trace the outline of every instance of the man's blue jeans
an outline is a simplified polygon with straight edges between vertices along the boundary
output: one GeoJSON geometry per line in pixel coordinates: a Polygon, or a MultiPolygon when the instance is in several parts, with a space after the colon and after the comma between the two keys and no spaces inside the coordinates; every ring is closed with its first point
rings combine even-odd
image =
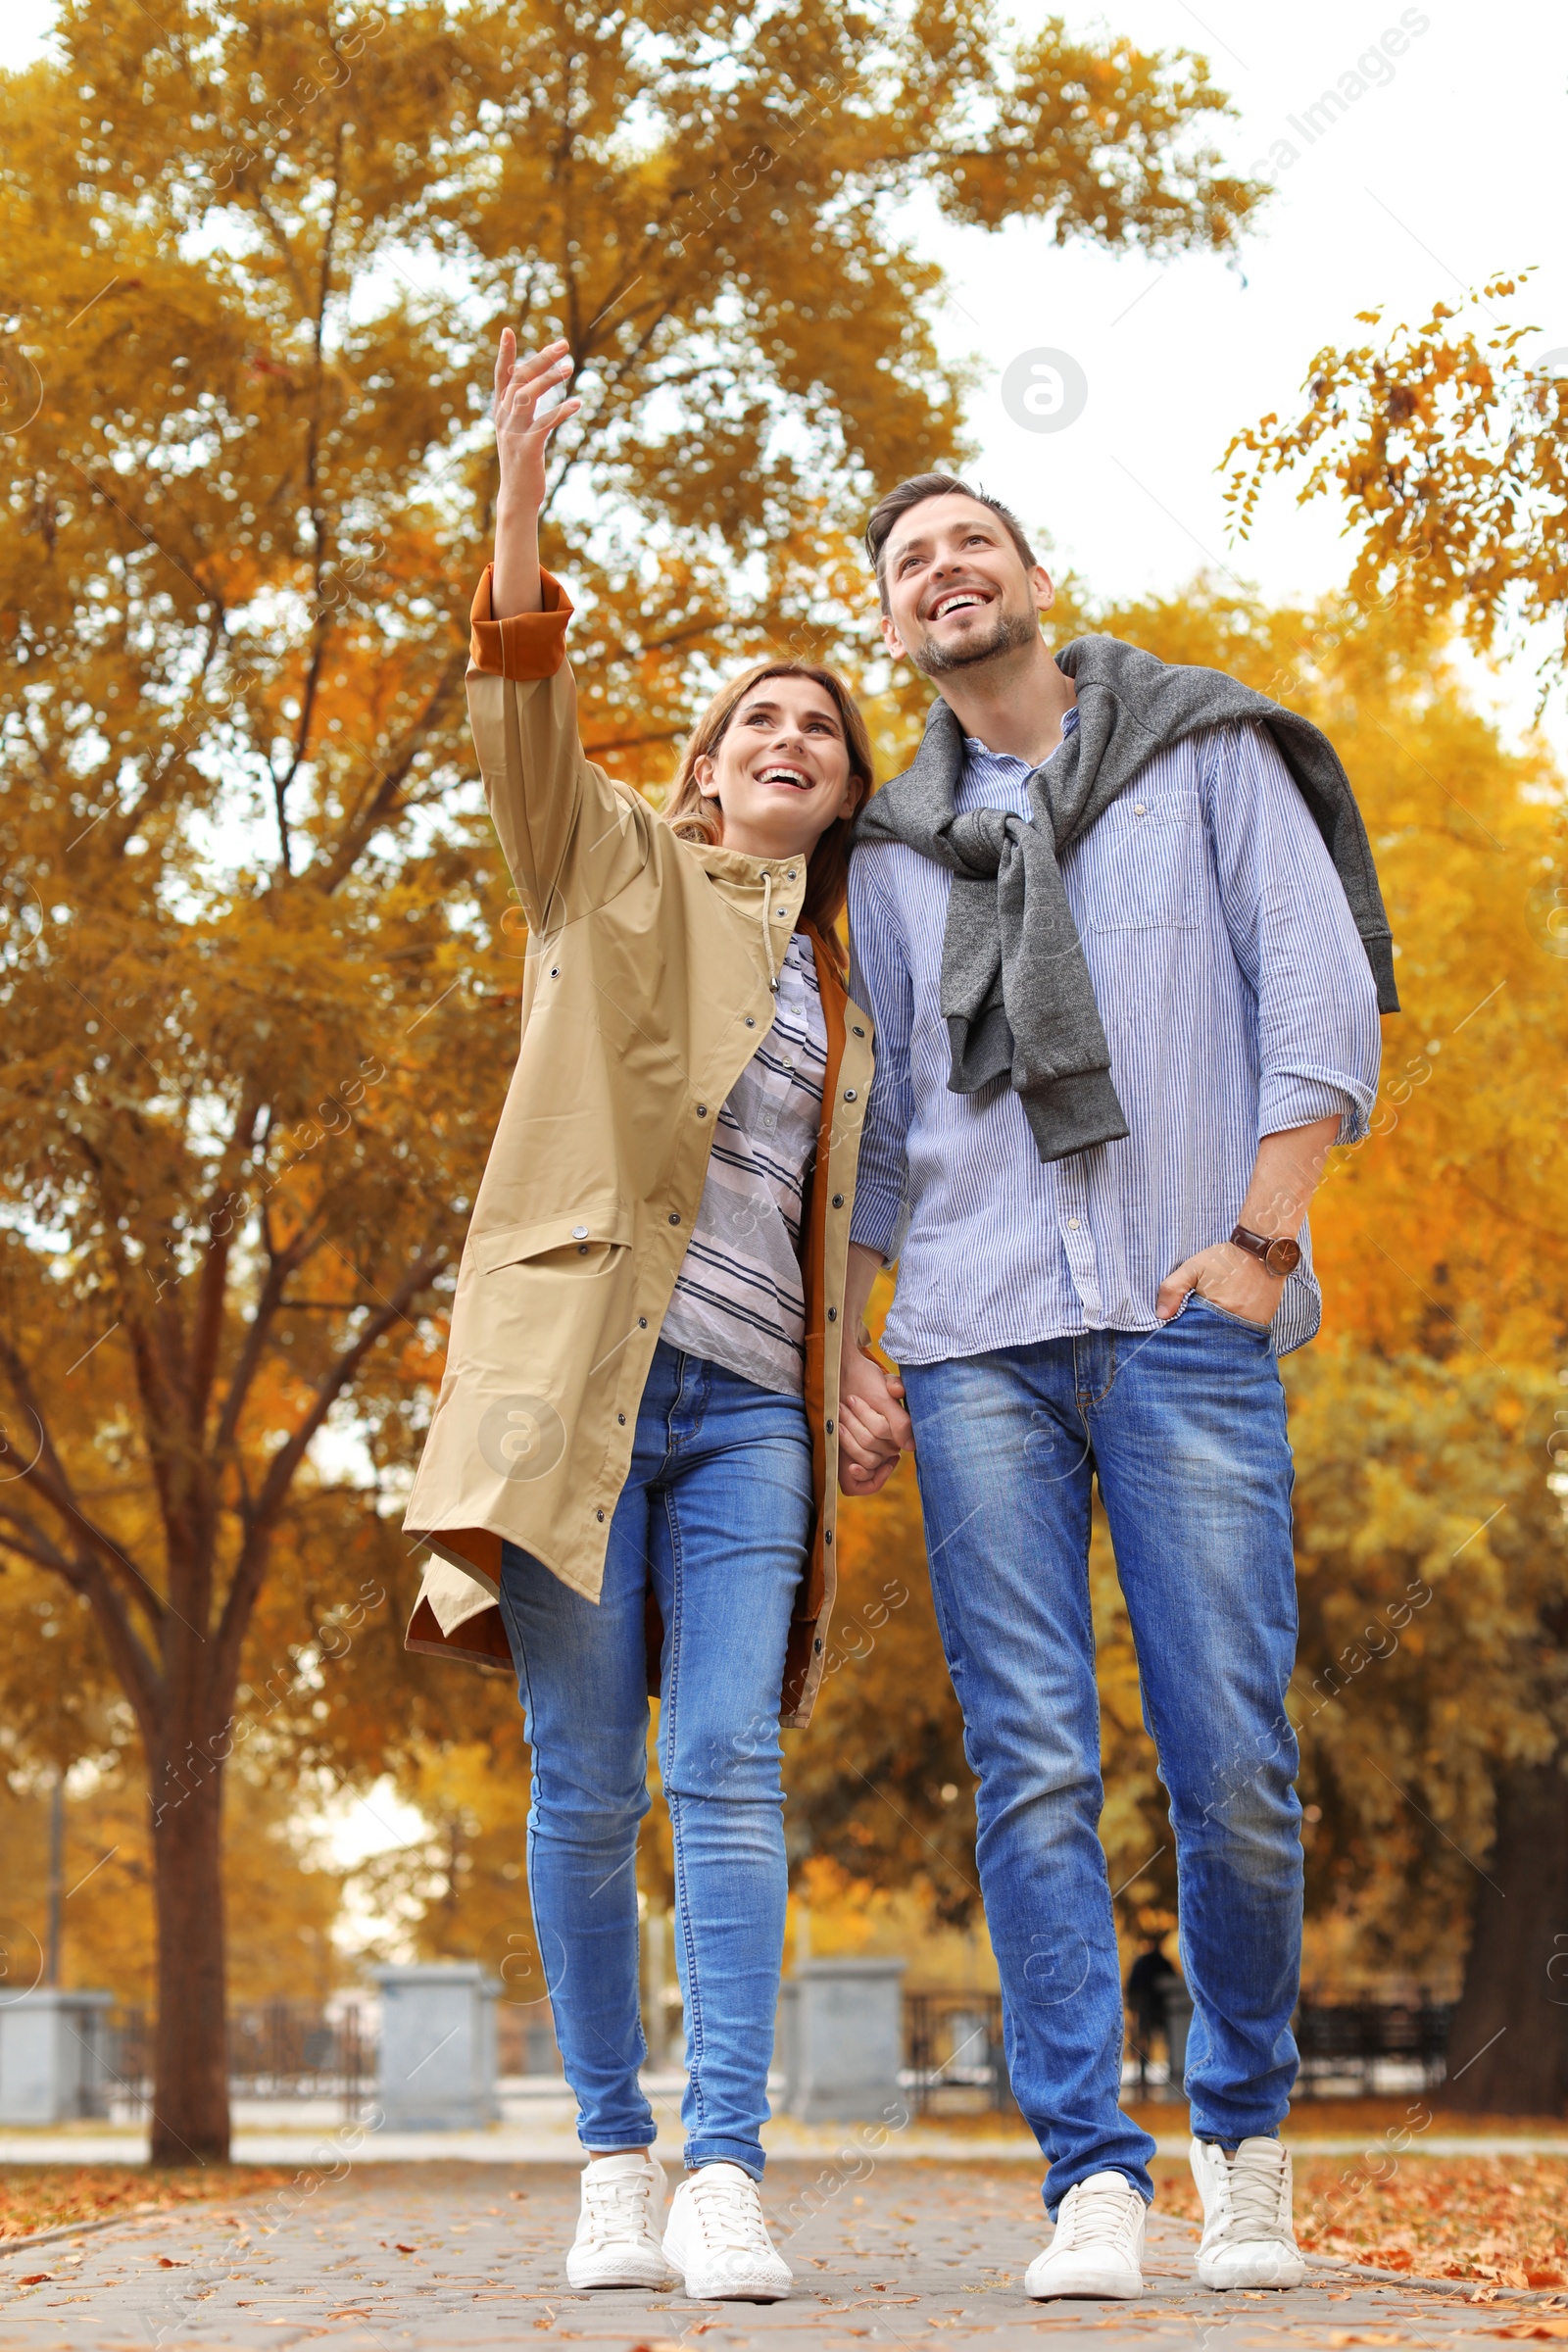
{"type": "Polygon", "coordinates": [[[1186,2078],[1195,2133],[1226,2141],[1274,2132],[1286,2114],[1298,2057],[1290,2028],[1298,1983],[1302,1880],[1296,1742],[1283,1706],[1298,1635],[1291,1513],[1292,1468],[1281,1381],[1268,1334],[1194,1296],[1173,1322],[1152,1334],[1102,1332],[906,1371],[936,1610],[964,1723],[966,1756],[979,1781],[977,1861],[1002,1984],[1011,2086],[1050,2162],[1047,2201],[1053,2215],[1070,2186],[1103,2169],[1122,2170],[1149,2199],[1152,2140],[1119,2111],[1123,2012],[1110,1889],[1097,1828],[1102,1800],[1088,1562],[1092,1477],[1098,1475],[1139,1658],[1145,1722],[1155,1742],[1176,1840],[1182,1965],[1194,2001],[1186,2078]]]}
{"type": "Polygon", "coordinates": [[[584,1600],[520,1548],[504,1544],[501,1597],[534,1761],[526,1854],[533,1917],[567,2080],[579,2103],[579,2138],[598,2150],[649,2145],[656,2126],[637,2072],[647,2053],[640,2019],[635,1849],[648,1798],[645,1592],[651,1585],[663,1619],[659,1759],[673,1834],[677,1968],[685,2005],[688,2083],[682,2107],[688,2165],[724,2159],[760,2178],[787,1893],[779,1720],[786,1642],[812,1513],[811,1454],[804,1405],[660,1343],[642,1397],[630,1474],[613,1516],[601,1601],[584,1600]]]}

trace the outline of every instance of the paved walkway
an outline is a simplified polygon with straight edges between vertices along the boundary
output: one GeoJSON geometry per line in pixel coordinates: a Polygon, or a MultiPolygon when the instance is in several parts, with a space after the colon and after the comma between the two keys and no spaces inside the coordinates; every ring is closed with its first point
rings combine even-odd
{"type": "Polygon", "coordinates": [[[1021,2294],[1022,2270],[1045,2236],[1037,2186],[1019,2167],[887,2161],[853,2149],[825,2164],[770,2164],[765,2193],[772,2228],[796,2274],[796,2296],[774,2307],[691,2304],[683,2295],[573,2295],[564,2286],[564,2256],[577,2209],[574,2168],[354,2163],[341,2180],[223,2205],[194,2208],[56,2242],[0,2263],[0,2348],[13,2352],[242,2352],[321,2340],[360,2352],[462,2352],[465,2347],[580,2343],[624,2352],[723,2352],[754,2346],[851,2352],[941,2342],[1002,2349],[1044,2339],[1085,2351],[1161,2342],[1214,2352],[1365,2344],[1482,2345],[1543,2317],[1542,2297],[1498,2297],[1477,2308],[1457,2286],[1376,2282],[1326,2270],[1290,2294],[1212,2296],[1195,2284],[1191,2226],[1153,2216],[1143,2303],[1032,2306],[1021,2294]]]}

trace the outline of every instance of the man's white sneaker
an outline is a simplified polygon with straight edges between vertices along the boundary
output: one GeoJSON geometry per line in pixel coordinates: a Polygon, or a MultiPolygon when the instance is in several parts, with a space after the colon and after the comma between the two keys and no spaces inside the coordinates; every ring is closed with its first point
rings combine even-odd
{"type": "Polygon", "coordinates": [[[618,2154],[590,2159],[581,2177],[581,2207],[575,2237],[566,2259],[568,2284],[575,2290],[617,2287],[666,2287],[672,2282],[662,2245],[660,2228],[663,2215],[666,2181],[661,2165],[650,2156],[618,2154]]]}
{"type": "Polygon", "coordinates": [[[1105,2170],[1074,2185],[1061,2202],[1052,2242],[1031,2264],[1025,2278],[1025,2293],[1036,2300],[1069,2297],[1138,2298],[1143,2292],[1141,2265],[1147,2214],[1146,2201],[1123,2173],[1105,2170]]]}
{"type": "Polygon", "coordinates": [[[1290,2287],[1303,2282],[1308,2271],[1295,2240],[1292,2211],[1292,2168],[1290,2156],[1277,2139],[1259,2136],[1243,2139],[1232,2158],[1218,2144],[1194,2137],[1189,2158],[1203,2207],[1204,2223],[1196,2269],[1200,2283],[1212,2289],[1290,2287]]]}
{"type": "Polygon", "coordinates": [[[771,2302],[789,2297],[793,2275],[770,2241],[757,2183],[740,2166],[716,2161],[688,2174],[673,2196],[662,2250],[670,2266],[682,2275],[687,2292],[693,2299],[771,2302]]]}

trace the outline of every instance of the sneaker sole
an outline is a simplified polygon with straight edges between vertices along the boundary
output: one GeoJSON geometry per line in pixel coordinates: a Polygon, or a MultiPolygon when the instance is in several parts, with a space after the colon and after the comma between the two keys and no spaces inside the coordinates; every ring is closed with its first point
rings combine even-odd
{"type": "Polygon", "coordinates": [[[1084,2270],[1064,2273],[1060,2282],[1054,2278],[1049,2284],[1030,2286],[1026,2283],[1025,2292],[1031,2300],[1044,2301],[1066,2298],[1131,2300],[1140,2299],[1145,2291],[1141,2276],[1136,2283],[1128,2282],[1125,2274],[1109,2274],[1084,2270]]]}
{"type": "Polygon", "coordinates": [[[692,2300],[768,2303],[790,2299],[794,2279],[782,2281],[754,2274],[749,2276],[742,2270],[728,2270],[721,2279],[707,2279],[700,2272],[684,2273],[673,2257],[665,2257],[692,2300]]]}
{"type": "Polygon", "coordinates": [[[1199,2282],[1212,2291],[1285,2289],[1305,2283],[1308,2274],[1306,2263],[1298,2254],[1293,2257],[1281,2255],[1225,2265],[1200,2258],[1196,2266],[1199,2282]]]}
{"type": "Polygon", "coordinates": [[[782,2301],[790,2298],[792,2286],[772,2284],[757,2279],[726,2280],[723,2284],[700,2282],[695,2283],[688,2278],[681,2280],[685,2291],[692,2300],[708,2302],[735,2301],[760,2304],[782,2301]]]}
{"type": "Polygon", "coordinates": [[[568,2257],[566,2269],[568,2286],[573,2291],[592,2291],[600,2289],[657,2289],[671,2286],[675,2281],[675,2275],[666,2262],[655,2256],[641,2263],[625,2260],[607,2263],[602,2270],[592,2264],[576,2269],[568,2257]]]}

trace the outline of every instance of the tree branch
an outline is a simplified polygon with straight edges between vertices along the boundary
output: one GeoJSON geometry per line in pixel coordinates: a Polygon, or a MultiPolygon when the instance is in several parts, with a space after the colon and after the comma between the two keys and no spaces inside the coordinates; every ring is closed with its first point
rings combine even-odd
{"type": "Polygon", "coordinates": [[[449,1261],[445,1250],[417,1262],[379,1312],[371,1317],[355,1343],[341,1354],[315,1391],[313,1400],[300,1425],[271,1461],[255,1503],[244,1544],[220,1619],[214,1689],[226,1693],[237,1680],[241,1647],[264,1577],[273,1528],[305,1453],[335,1401],[352,1381],[365,1357],[395,1322],[406,1319],[405,1310],[421,1290],[427,1289],[449,1261]]]}

